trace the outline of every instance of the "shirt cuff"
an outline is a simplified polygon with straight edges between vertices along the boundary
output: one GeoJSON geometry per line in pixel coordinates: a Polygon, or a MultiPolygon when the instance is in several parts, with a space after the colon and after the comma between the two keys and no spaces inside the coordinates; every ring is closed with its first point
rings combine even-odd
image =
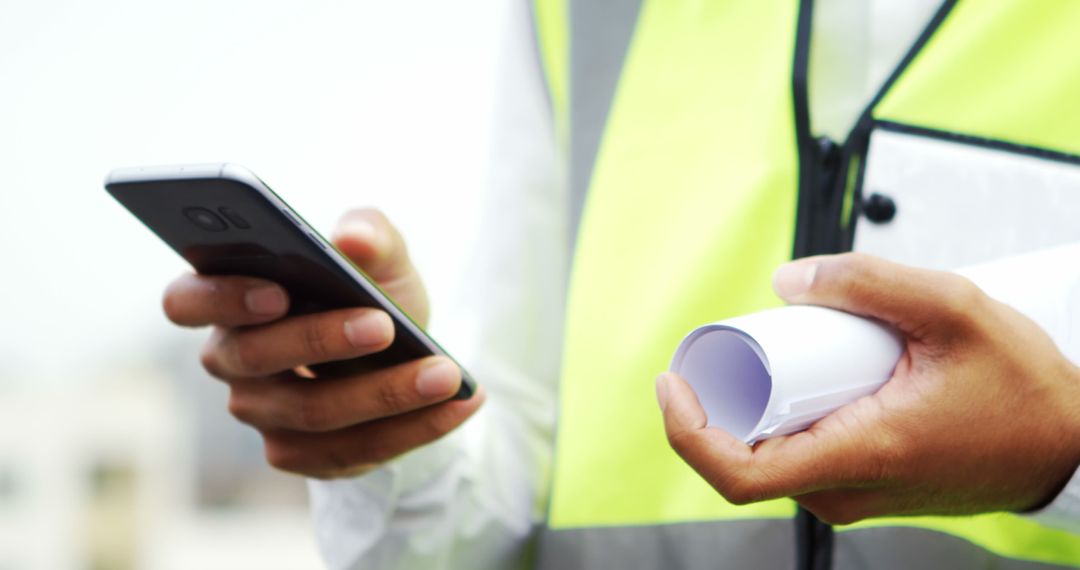
{"type": "Polygon", "coordinates": [[[460,428],[440,441],[418,448],[368,473],[355,477],[330,480],[308,480],[308,486],[316,537],[325,563],[331,569],[352,569],[378,558],[383,565],[394,566],[393,560],[407,556],[408,541],[393,536],[396,515],[403,502],[420,502],[429,508],[419,510],[435,514],[453,501],[453,493],[446,490],[447,481],[460,475],[450,466],[461,461],[462,452],[459,440],[460,428]]]}

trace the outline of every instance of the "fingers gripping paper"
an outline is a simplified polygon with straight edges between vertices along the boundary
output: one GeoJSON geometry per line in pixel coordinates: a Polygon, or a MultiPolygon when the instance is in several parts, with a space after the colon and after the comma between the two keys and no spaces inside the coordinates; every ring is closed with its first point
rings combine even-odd
{"type": "MultiPolygon", "coordinates": [[[[696,328],[679,345],[670,368],[688,380],[708,415],[709,425],[719,427],[749,443],[799,431],[847,403],[875,392],[889,379],[904,350],[903,338],[881,322],[822,307],[788,306],[726,320],[696,328]]],[[[1070,360],[1080,363],[1080,244],[1005,259],[959,271],[980,286],[987,294],[1017,309],[1041,326],[1070,360]]]]}

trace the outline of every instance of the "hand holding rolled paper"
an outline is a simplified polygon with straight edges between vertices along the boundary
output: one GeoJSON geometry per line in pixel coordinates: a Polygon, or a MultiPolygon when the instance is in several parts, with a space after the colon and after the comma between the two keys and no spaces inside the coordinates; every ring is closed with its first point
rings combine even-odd
{"type": "Polygon", "coordinates": [[[689,382],[708,415],[710,425],[718,427],[749,443],[802,430],[843,405],[874,392],[889,379],[903,351],[903,339],[898,333],[882,323],[836,310],[813,306],[791,306],[761,312],[700,327],[687,336],[678,349],[670,367],[689,382]]]}
{"type": "Polygon", "coordinates": [[[673,371],[658,378],[657,390],[671,446],[724,496],[738,504],[791,495],[828,522],[843,523],[886,514],[952,514],[1025,509],[1044,503],[1061,487],[1080,461],[1080,371],[1065,357],[1080,358],[1080,246],[1076,246],[1015,258],[963,271],[971,280],[954,274],[910,268],[864,255],[823,256],[794,262],[779,270],[774,288],[786,301],[827,307],[787,307],[702,327],[689,335],[675,355],[673,371]],[[986,294],[1009,301],[1020,312],[986,294]]]}

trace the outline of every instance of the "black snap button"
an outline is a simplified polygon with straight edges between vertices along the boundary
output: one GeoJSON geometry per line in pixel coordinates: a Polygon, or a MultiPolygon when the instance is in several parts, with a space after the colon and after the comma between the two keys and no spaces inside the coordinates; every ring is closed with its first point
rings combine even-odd
{"type": "Polygon", "coordinates": [[[878,224],[882,224],[890,222],[896,215],[897,208],[893,199],[882,194],[874,193],[864,200],[862,207],[863,212],[867,219],[872,222],[878,224]]]}

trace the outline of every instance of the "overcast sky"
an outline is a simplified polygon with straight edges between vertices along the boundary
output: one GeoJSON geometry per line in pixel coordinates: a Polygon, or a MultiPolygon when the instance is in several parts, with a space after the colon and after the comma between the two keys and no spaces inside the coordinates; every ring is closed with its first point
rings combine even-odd
{"type": "Polygon", "coordinates": [[[0,380],[76,382],[100,374],[180,334],[167,326],[158,308],[162,287],[186,266],[101,189],[102,178],[112,167],[148,164],[231,161],[253,169],[318,228],[328,232],[339,214],[353,205],[378,205],[402,226],[438,306],[462,280],[459,268],[469,246],[478,195],[484,182],[495,51],[502,16],[499,0],[285,1],[5,0],[0,15],[0,317],[0,380]],[[453,232],[444,233],[447,215],[455,220],[453,232]]]}

